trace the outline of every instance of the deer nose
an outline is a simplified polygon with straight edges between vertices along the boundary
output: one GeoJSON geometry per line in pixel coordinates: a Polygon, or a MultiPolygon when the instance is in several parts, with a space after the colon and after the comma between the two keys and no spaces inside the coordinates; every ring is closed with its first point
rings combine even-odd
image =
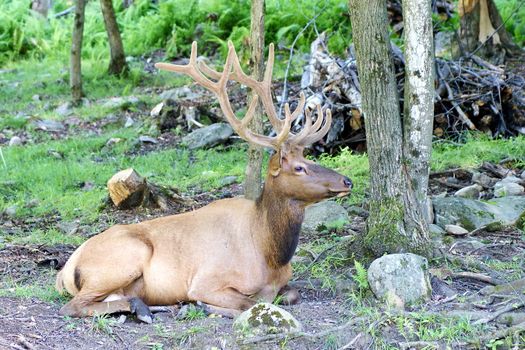
{"type": "Polygon", "coordinates": [[[350,189],[353,187],[353,184],[351,180],[347,177],[346,176],[343,180],[343,184],[350,189]]]}

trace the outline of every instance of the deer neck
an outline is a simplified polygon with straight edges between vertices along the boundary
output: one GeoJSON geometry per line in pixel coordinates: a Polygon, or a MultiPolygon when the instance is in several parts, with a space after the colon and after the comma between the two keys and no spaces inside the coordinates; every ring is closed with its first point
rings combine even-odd
{"type": "Polygon", "coordinates": [[[279,268],[289,263],[294,253],[298,243],[301,227],[304,217],[304,203],[278,194],[272,188],[267,182],[260,196],[256,202],[257,214],[259,218],[259,227],[264,228],[262,234],[259,235],[267,264],[272,268],[279,268]]]}

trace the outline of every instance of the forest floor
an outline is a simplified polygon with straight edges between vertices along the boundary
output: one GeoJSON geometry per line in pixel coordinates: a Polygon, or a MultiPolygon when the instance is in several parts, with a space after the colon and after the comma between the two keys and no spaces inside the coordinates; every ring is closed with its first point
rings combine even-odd
{"type": "MultiPolygon", "coordinates": [[[[99,85],[91,87],[92,96],[89,105],[75,109],[68,115],[57,115],[56,110],[67,98],[67,84],[59,67],[47,67],[44,76],[34,73],[43,67],[21,67],[0,72],[0,85],[4,90],[2,113],[12,116],[0,121],[0,143],[4,168],[0,180],[0,192],[3,209],[0,226],[0,349],[332,349],[478,349],[519,349],[525,347],[525,335],[511,336],[525,321],[523,306],[523,282],[514,282],[525,278],[525,242],[523,232],[509,226],[495,232],[477,231],[475,237],[483,246],[464,244],[463,238],[445,237],[445,256],[431,260],[433,293],[430,302],[402,311],[390,310],[373,298],[370,292],[357,286],[352,254],[341,241],[342,237],[363,234],[367,212],[362,200],[366,195],[366,161],[358,154],[349,159],[320,159],[353,178],[357,186],[354,197],[342,203],[350,212],[350,225],[332,231],[313,233],[302,237],[293,263],[295,271],[292,284],[299,289],[302,299],[298,305],[285,306],[304,326],[304,334],[251,343],[234,332],[231,319],[207,315],[197,308],[185,307],[184,315],[179,310],[185,305],[177,305],[165,312],[156,313],[153,324],[145,324],[128,315],[102,316],[79,319],[58,316],[58,310],[69,298],[54,291],[54,281],[57,271],[82,241],[116,223],[130,223],[194,209],[215,200],[241,194],[245,146],[234,143],[211,150],[190,152],[175,147],[181,136],[179,132],[154,133],[156,143],[136,141],[149,130],[149,112],[159,99],[145,97],[162,91],[174,81],[141,81],[136,88],[126,80],[105,80],[99,75],[99,85]],[[157,183],[175,184],[195,203],[163,211],[152,209],[116,210],[107,205],[105,183],[112,173],[131,166],[157,183]],[[131,91],[140,96],[141,103],[117,108],[105,105],[107,97],[131,91]],[[490,290],[492,284],[513,282],[511,294],[490,290]],[[63,125],[54,131],[37,126],[41,120],[53,120],[63,125]],[[235,184],[220,186],[220,180],[226,175],[238,176],[235,184]],[[6,147],[12,136],[20,136],[23,146],[6,147]],[[116,138],[122,139],[110,147],[108,141],[116,138]],[[34,76],[39,87],[36,96],[34,76]],[[151,82],[156,88],[144,88],[151,82]],[[125,128],[130,118],[134,124],[125,128]]],[[[465,154],[468,147],[449,145],[435,159],[445,168],[456,166],[475,167],[485,160],[495,162],[510,156],[523,157],[523,149],[516,150],[503,140],[481,141],[485,151],[465,154]],[[454,148],[454,158],[447,152],[454,148]]],[[[432,182],[434,194],[451,190],[432,182]]],[[[513,165],[521,172],[523,163],[513,165]]]]}

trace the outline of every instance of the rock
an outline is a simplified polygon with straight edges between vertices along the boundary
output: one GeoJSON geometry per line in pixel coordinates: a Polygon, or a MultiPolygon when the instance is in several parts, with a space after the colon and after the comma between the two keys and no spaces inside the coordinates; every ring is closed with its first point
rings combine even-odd
{"type": "Polygon", "coordinates": [[[477,184],[473,184],[475,185],[468,186],[456,191],[454,195],[460,197],[466,198],[479,199],[480,193],[483,189],[483,187],[477,184]]]}
{"type": "Polygon", "coordinates": [[[56,112],[59,116],[64,117],[71,115],[73,112],[72,108],[72,104],[69,102],[65,102],[55,109],[55,114],[56,112]]]}
{"type": "Polygon", "coordinates": [[[508,175],[508,176],[504,178],[499,182],[502,183],[518,183],[518,184],[522,182],[522,178],[521,180],[519,177],[512,175],[508,175]]]}
{"type": "Polygon", "coordinates": [[[394,254],[386,255],[373,261],[368,270],[368,279],[371,290],[377,298],[389,301],[390,303],[398,306],[408,304],[413,304],[429,300],[431,296],[431,287],[428,270],[428,263],[426,258],[410,253],[404,254],[394,254]]]}
{"type": "Polygon", "coordinates": [[[321,228],[330,228],[341,227],[349,223],[348,213],[345,208],[333,201],[325,201],[311,205],[306,208],[304,219],[302,226],[302,230],[308,232],[313,232],[318,230],[321,228]]]}
{"type": "Polygon", "coordinates": [[[109,147],[122,141],[122,139],[120,138],[111,138],[106,142],[106,146],[109,147]]]}
{"type": "Polygon", "coordinates": [[[63,233],[66,235],[72,235],[78,232],[79,227],[78,223],[72,222],[62,221],[57,224],[57,228],[63,233]]]}
{"type": "Polygon", "coordinates": [[[183,87],[167,90],[162,93],[161,93],[159,97],[164,100],[174,100],[174,101],[178,100],[182,98],[189,100],[194,100],[201,95],[194,92],[189,88],[186,86],[183,87]]]}
{"type": "Polygon", "coordinates": [[[229,124],[223,123],[217,123],[206,127],[198,129],[185,136],[182,140],[183,144],[184,144],[190,149],[208,148],[224,142],[233,134],[233,130],[229,124]]]}
{"type": "Polygon", "coordinates": [[[507,196],[509,197],[497,198],[487,201],[482,201],[469,199],[458,197],[434,198],[433,202],[436,215],[436,224],[442,227],[449,224],[459,225],[470,231],[495,222],[500,222],[505,225],[514,223],[519,216],[525,209],[525,196],[507,196]]]}
{"type": "Polygon", "coordinates": [[[484,173],[475,172],[472,176],[472,182],[473,182],[485,188],[491,188],[497,180],[491,177],[490,177],[484,173]]]}
{"type": "Polygon", "coordinates": [[[32,199],[30,200],[24,205],[28,208],[32,208],[37,207],[40,203],[41,202],[37,199],[32,199]]]}
{"type": "Polygon", "coordinates": [[[219,180],[219,184],[221,188],[222,187],[230,185],[235,183],[238,181],[238,177],[236,176],[227,176],[219,180]]]}
{"type": "Polygon", "coordinates": [[[155,118],[159,116],[161,111],[164,106],[164,102],[162,102],[158,104],[151,110],[150,115],[151,117],[155,118]]]}
{"type": "Polygon", "coordinates": [[[53,120],[38,120],[34,122],[34,124],[36,128],[44,131],[53,132],[60,132],[65,130],[64,126],[61,122],[53,120]]]}
{"type": "Polygon", "coordinates": [[[453,225],[449,224],[450,225],[445,225],[445,229],[446,233],[456,236],[463,236],[468,234],[469,232],[469,231],[462,227],[457,225],[453,225]]]}
{"type": "Polygon", "coordinates": [[[494,186],[494,193],[495,197],[516,196],[522,195],[525,191],[524,187],[515,182],[512,182],[512,180],[505,181],[505,178],[504,180],[497,182],[494,186]]]}
{"type": "Polygon", "coordinates": [[[135,123],[133,119],[132,118],[128,116],[126,119],[124,126],[126,128],[132,127],[135,123]]]}
{"type": "Polygon", "coordinates": [[[12,218],[16,216],[17,211],[18,207],[15,205],[11,206],[10,206],[5,209],[4,212],[5,215],[12,218]]]}
{"type": "Polygon", "coordinates": [[[130,107],[137,106],[140,102],[140,101],[137,97],[133,96],[129,96],[127,97],[113,97],[108,99],[103,103],[103,107],[110,109],[129,109],[130,107]]]}
{"type": "Polygon", "coordinates": [[[429,227],[429,231],[432,237],[433,236],[440,236],[444,234],[445,234],[445,230],[439,226],[434,224],[430,224],[429,227]]]}
{"type": "Polygon", "coordinates": [[[246,337],[250,337],[261,336],[269,334],[276,334],[300,332],[302,329],[302,325],[297,319],[284,309],[269,303],[258,303],[238,316],[233,325],[234,330],[241,336],[246,337]]]}
{"type": "Polygon", "coordinates": [[[154,138],[147,136],[140,136],[139,138],[139,142],[143,143],[156,144],[159,142],[154,138]]]}
{"type": "Polygon", "coordinates": [[[18,146],[22,144],[22,140],[21,138],[17,136],[13,136],[10,140],[8,145],[11,146],[18,146]]]}
{"type": "Polygon", "coordinates": [[[41,100],[41,99],[40,95],[36,94],[32,96],[32,100],[36,102],[42,101],[41,100]]]}
{"type": "Polygon", "coordinates": [[[485,244],[474,238],[468,238],[466,239],[461,239],[456,241],[450,251],[450,252],[455,253],[468,253],[474,250],[480,249],[486,246],[485,245],[485,244]]]}
{"type": "Polygon", "coordinates": [[[524,180],[525,180],[525,171],[523,171],[520,176],[521,179],[524,180]]]}

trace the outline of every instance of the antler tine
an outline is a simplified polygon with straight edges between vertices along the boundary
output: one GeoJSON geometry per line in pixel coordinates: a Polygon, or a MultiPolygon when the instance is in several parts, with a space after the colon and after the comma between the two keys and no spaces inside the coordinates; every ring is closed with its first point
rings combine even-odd
{"type": "Polygon", "coordinates": [[[307,146],[312,144],[322,139],[328,132],[331,126],[332,120],[331,110],[327,108],[325,115],[325,119],[323,116],[321,105],[317,105],[318,118],[315,123],[313,129],[314,130],[319,127],[323,119],[324,119],[324,125],[320,129],[309,135],[303,138],[298,144],[303,146],[307,146]]]}

